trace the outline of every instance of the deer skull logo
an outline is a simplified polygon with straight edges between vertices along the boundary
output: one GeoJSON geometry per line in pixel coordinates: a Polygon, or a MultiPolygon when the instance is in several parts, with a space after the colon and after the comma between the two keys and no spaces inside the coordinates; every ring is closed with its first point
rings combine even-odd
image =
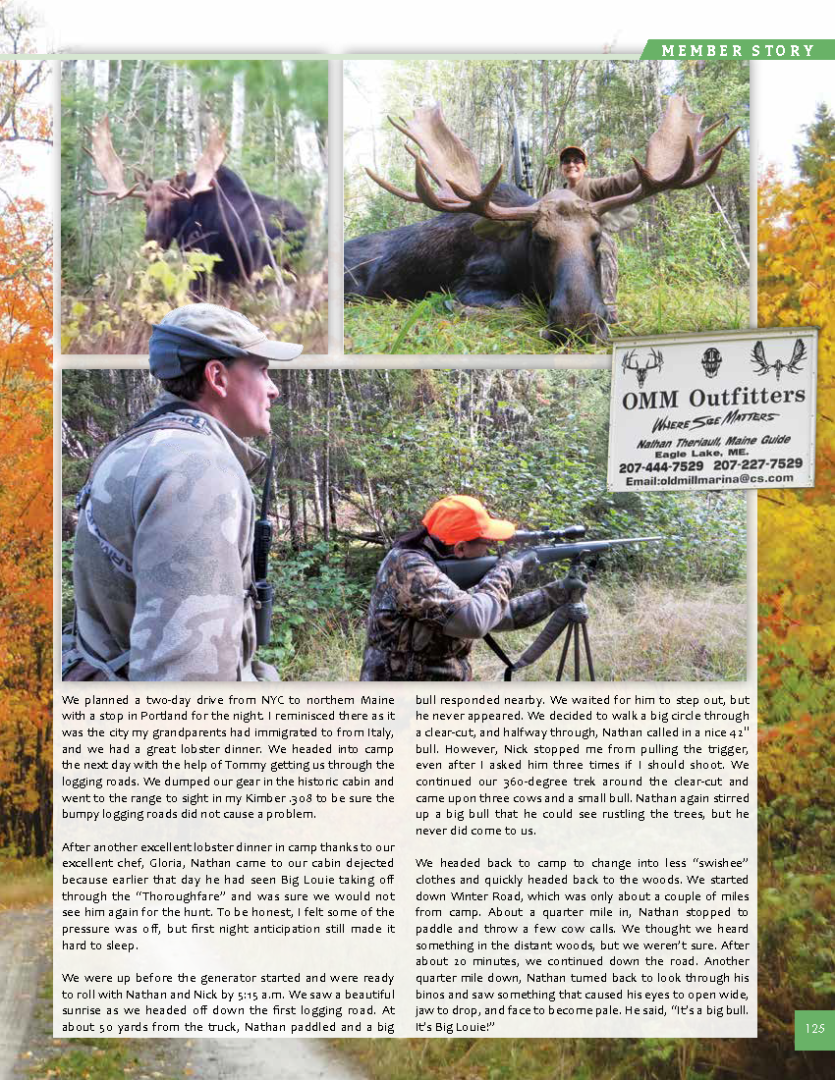
{"type": "Polygon", "coordinates": [[[650,348],[650,357],[642,364],[635,356],[637,350],[633,349],[625,354],[622,361],[622,369],[624,374],[629,370],[635,371],[639,388],[643,388],[648,372],[654,370],[660,370],[663,366],[663,356],[661,352],[650,348]]]}

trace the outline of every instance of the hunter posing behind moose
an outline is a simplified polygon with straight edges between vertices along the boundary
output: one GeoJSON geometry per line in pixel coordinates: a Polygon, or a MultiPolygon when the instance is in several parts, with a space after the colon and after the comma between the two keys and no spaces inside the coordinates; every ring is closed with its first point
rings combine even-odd
{"type": "MultiPolygon", "coordinates": [[[[143,200],[146,217],[145,241],[156,241],[164,251],[175,241],[181,251],[198,250],[217,257],[212,275],[223,284],[247,284],[255,272],[269,266],[277,270],[273,248],[277,241],[287,241],[294,250],[303,246],[306,221],[300,211],[288,201],[270,198],[252,191],[243,179],[222,163],[226,155],[225,139],[213,122],[205,148],[191,174],[181,173],[165,180],[152,180],[134,166],[135,182],[129,186],[124,176],[124,166],[113,145],[108,116],[103,116],[92,133],[92,149],[88,150],[106,184],[106,189],[89,192],[118,201],[133,197],[143,200]]],[[[199,279],[194,291],[201,293],[205,285],[199,279]]]]}
{"type": "Polygon", "coordinates": [[[616,316],[611,257],[611,215],[664,191],[690,189],[708,181],[716,172],[724,150],[738,129],[734,129],[710,149],[702,149],[703,138],[725,118],[701,130],[702,114],[692,112],[684,96],[672,95],[660,125],[648,142],[645,165],[633,157],[634,169],[608,178],[575,177],[562,170],[568,185],[535,199],[513,184],[501,184],[502,165],[484,185],[473,152],[446,126],[439,106],[418,109],[412,121],[390,121],[420,149],[405,145],[415,161],[415,193],[402,190],[366,168],[371,179],[395,196],[440,212],[435,219],[357,238],[345,244],[345,296],[417,300],[432,292],[451,291],[463,304],[502,307],[521,305],[523,298],[540,299],[548,308],[547,339],[561,345],[574,334],[604,340],[616,316]]]}

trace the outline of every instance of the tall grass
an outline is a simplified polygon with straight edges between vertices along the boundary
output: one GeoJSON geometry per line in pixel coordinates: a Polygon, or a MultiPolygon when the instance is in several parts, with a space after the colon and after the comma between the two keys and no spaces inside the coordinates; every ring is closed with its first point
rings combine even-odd
{"type": "Polygon", "coordinates": [[[51,861],[43,858],[17,856],[15,852],[6,849],[0,852],[0,909],[17,908],[52,903],[52,872],[51,861]]]}
{"type": "MultiPolygon", "coordinates": [[[[527,303],[518,308],[464,308],[447,296],[416,303],[393,301],[357,300],[344,305],[344,349],[349,354],[512,355],[599,353],[610,351],[610,345],[586,341],[576,336],[561,347],[544,340],[539,334],[547,325],[547,309],[543,304],[527,303]]],[[[629,281],[623,278],[618,298],[619,322],[611,328],[613,337],[744,328],[748,326],[748,287],[720,281],[699,282],[668,279],[659,274],[656,280],[629,281]]]]}
{"type": "MultiPolygon", "coordinates": [[[[597,681],[739,681],[746,677],[746,604],[744,583],[667,586],[648,580],[594,581],[588,595],[590,641],[597,681]]],[[[285,680],[355,681],[359,676],[365,639],[364,626],[355,624],[318,624],[315,633],[305,637],[293,657],[286,663],[282,673],[285,680]]],[[[475,680],[501,681],[504,671],[502,663],[481,643],[477,643],[471,655],[475,680]]],[[[553,680],[557,672],[563,639],[542,658],[513,677],[520,681],[553,680]]],[[[541,627],[501,635],[501,645],[512,658],[519,657],[541,627]]],[[[564,679],[573,676],[572,652],[564,679]]],[[[588,678],[583,662],[580,678],[588,678]]]]}

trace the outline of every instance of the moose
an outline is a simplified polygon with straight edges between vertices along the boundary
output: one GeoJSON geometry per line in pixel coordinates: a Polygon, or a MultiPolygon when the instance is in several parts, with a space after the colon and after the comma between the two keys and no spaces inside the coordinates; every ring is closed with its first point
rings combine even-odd
{"type": "Polygon", "coordinates": [[[91,134],[92,149],[85,149],[105,181],[105,190],[88,190],[91,194],[119,201],[132,197],[143,199],[146,218],[145,241],[156,241],[164,251],[175,241],[181,251],[197,250],[221,257],[214,265],[214,277],[224,285],[247,283],[256,271],[274,264],[273,246],[276,240],[286,240],[293,251],[303,247],[306,219],[292,203],[252,192],[241,177],[222,164],[226,155],[225,138],[213,123],[207,142],[192,174],[180,173],[166,180],[151,180],[139,167],[132,167],[136,181],[131,187],[125,180],[123,163],[113,147],[108,115],[104,116],[91,134]]]}
{"type": "Polygon", "coordinates": [[[345,296],[415,300],[435,291],[450,291],[465,305],[500,307],[519,306],[523,298],[540,299],[548,306],[547,340],[561,344],[575,335],[606,340],[613,313],[602,297],[598,248],[608,215],[668,190],[693,188],[710,180],[738,127],[709,150],[701,150],[702,139],[724,121],[724,117],[702,131],[703,114],[694,113],[683,96],[673,94],[658,130],[649,138],[645,166],[633,157],[634,168],[621,176],[592,182],[592,199],[585,199],[569,189],[551,190],[537,200],[514,185],[500,183],[503,166],[483,185],[475,155],[446,125],[439,105],[417,109],[413,120],[388,120],[419,148],[404,144],[415,161],[415,192],[404,191],[366,168],[373,182],[400,199],[424,205],[439,213],[431,220],[357,238],[345,244],[345,296]]]}

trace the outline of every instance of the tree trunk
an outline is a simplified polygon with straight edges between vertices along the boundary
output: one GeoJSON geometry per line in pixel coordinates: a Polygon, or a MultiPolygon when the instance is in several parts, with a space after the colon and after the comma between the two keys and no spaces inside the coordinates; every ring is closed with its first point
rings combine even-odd
{"type": "Polygon", "coordinates": [[[230,136],[230,148],[232,158],[239,163],[241,159],[243,146],[246,109],[245,71],[241,71],[234,75],[232,89],[232,116],[230,136]]]}
{"type": "Polygon", "coordinates": [[[326,370],[321,373],[325,383],[324,404],[325,419],[324,434],[324,442],[322,450],[321,490],[321,510],[322,532],[323,539],[328,542],[331,538],[330,529],[330,501],[329,497],[331,484],[330,466],[331,398],[331,370],[326,370]]]}

